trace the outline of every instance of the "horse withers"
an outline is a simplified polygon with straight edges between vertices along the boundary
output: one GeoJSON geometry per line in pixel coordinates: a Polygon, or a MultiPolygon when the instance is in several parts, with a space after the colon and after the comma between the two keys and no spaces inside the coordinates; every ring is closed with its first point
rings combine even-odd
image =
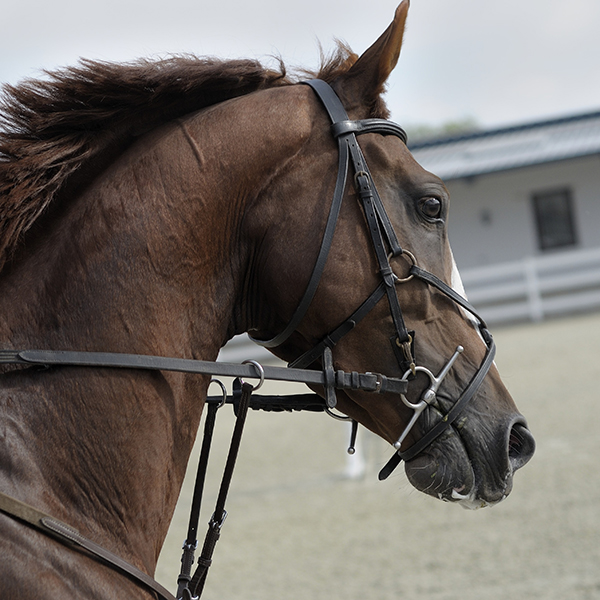
{"type": "MultiPolygon", "coordinates": [[[[449,198],[442,181],[415,163],[397,126],[389,125],[381,94],[400,53],[408,4],[405,0],[382,36],[360,58],[343,48],[314,77],[325,84],[305,85],[251,61],[215,61],[184,57],[119,65],[90,61],[5,90],[0,143],[0,346],[4,349],[32,348],[144,354],[214,361],[221,347],[233,336],[246,331],[292,364],[318,347],[331,350],[331,372],[382,373],[371,392],[352,385],[336,391],[337,408],[396,446],[412,485],[427,493],[471,508],[495,504],[511,493],[514,472],[533,455],[534,441],[493,364],[492,339],[468,308],[447,238],[449,198]],[[388,391],[387,379],[407,383],[400,394],[388,391]]],[[[64,522],[148,574],[152,574],[174,510],[206,396],[209,377],[154,370],[6,365],[0,377],[0,491],[64,522]]],[[[0,514],[0,596],[28,598],[147,598],[148,591],[82,552],[77,552],[5,514],[0,514]]],[[[326,354],[318,352],[306,367],[323,369],[326,354]]]]}

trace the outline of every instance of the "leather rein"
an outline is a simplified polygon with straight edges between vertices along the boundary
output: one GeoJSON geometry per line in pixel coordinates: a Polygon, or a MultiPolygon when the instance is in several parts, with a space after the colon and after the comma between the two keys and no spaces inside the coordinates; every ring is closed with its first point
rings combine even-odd
{"type": "MultiPolygon", "coordinates": [[[[222,383],[216,380],[223,392],[222,397],[207,397],[208,409],[187,537],[183,547],[182,570],[178,580],[177,599],[190,600],[200,595],[226,513],[224,506],[248,409],[275,411],[307,410],[324,411],[336,418],[349,419],[331,412],[336,405],[336,389],[397,394],[415,413],[395,445],[396,452],[378,475],[384,480],[402,460],[412,460],[452,425],[482,383],[494,359],[495,345],[484,321],[463,297],[434,275],[418,266],[416,258],[401,246],[376,188],[356,137],[368,133],[397,136],[406,144],[407,136],[403,129],[394,123],[383,119],[350,120],[338,96],[328,84],[320,80],[305,81],[318,96],[332,122],[331,130],[339,149],[338,174],[333,198],[317,260],[303,296],[290,321],[283,331],[271,339],[253,341],[267,348],[279,346],[292,335],[304,317],[314,297],[326,264],[352,163],[355,185],[367,223],[382,280],[370,296],[341,324],[327,334],[318,344],[285,367],[263,366],[253,360],[240,364],[129,354],[41,350],[0,350],[0,364],[51,367],[65,366],[173,371],[196,374],[235,377],[233,396],[228,396],[222,383]],[[425,367],[417,365],[414,355],[414,333],[406,328],[395,286],[416,278],[435,288],[475,317],[487,351],[478,369],[450,410],[410,448],[400,452],[400,446],[420,415],[435,399],[439,385],[463,349],[460,345],[437,377],[425,367]],[[375,373],[344,372],[333,368],[332,350],[385,296],[395,328],[390,341],[403,374],[401,378],[375,373]],[[216,412],[225,403],[233,403],[237,418],[220,491],[195,574],[191,576],[196,540],[198,517],[216,412]],[[323,386],[324,399],[315,394],[279,397],[251,395],[265,380],[287,381],[323,386]],[[409,383],[419,371],[430,377],[430,387],[423,393],[419,402],[413,403],[406,398],[409,383]],[[398,279],[390,264],[390,258],[404,256],[411,264],[407,278],[398,279]],[[260,378],[256,386],[245,383],[243,378],[260,378]],[[321,360],[322,369],[313,367],[316,360],[321,360]]],[[[174,596],[145,573],[88,539],[66,524],[20,501],[0,493],[0,511],[66,544],[84,550],[165,600],[174,600],[174,596]]],[[[349,453],[353,451],[357,423],[353,421],[353,430],[349,453]]]]}

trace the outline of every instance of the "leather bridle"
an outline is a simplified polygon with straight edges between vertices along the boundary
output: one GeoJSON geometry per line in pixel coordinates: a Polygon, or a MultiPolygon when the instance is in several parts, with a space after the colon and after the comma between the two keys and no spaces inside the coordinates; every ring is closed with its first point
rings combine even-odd
{"type": "Polygon", "coordinates": [[[419,403],[412,403],[401,393],[402,402],[414,411],[412,418],[394,445],[397,451],[379,474],[379,479],[386,479],[401,460],[410,460],[422,452],[454,422],[481,385],[493,362],[495,354],[495,344],[485,322],[463,297],[433,274],[419,267],[414,254],[402,248],[377,190],[356,137],[368,133],[396,136],[407,144],[407,134],[398,124],[382,119],[350,120],[339,98],[331,86],[322,80],[305,81],[315,92],[326,110],[332,123],[331,131],[338,144],[339,157],[337,178],[331,206],[319,254],[304,295],[290,321],[283,331],[270,340],[263,341],[254,339],[256,343],[271,348],[281,345],[296,329],[308,310],[320,281],[331,246],[352,163],[355,187],[363,209],[382,281],[365,302],[347,319],[311,349],[289,364],[292,368],[307,368],[330,350],[364,318],[385,295],[387,299],[395,331],[390,340],[400,367],[404,373],[402,380],[407,382],[419,371],[429,376],[431,385],[422,395],[419,403]],[[407,331],[395,286],[405,283],[415,277],[434,287],[475,317],[480,334],[487,347],[486,353],[476,373],[448,413],[407,450],[400,451],[401,445],[422,412],[435,401],[438,388],[462,350],[461,345],[436,377],[427,367],[416,365],[414,354],[415,331],[407,331]],[[399,279],[391,267],[390,258],[406,256],[411,264],[408,277],[399,279]]]}
{"type": "MultiPolygon", "coordinates": [[[[332,123],[331,130],[339,149],[338,171],[333,198],[317,260],[303,296],[288,325],[271,340],[253,340],[266,348],[274,348],[285,342],[299,326],[313,300],[327,261],[352,165],[354,184],[363,209],[382,280],[371,295],[342,323],[326,335],[319,343],[292,362],[287,368],[263,366],[254,361],[238,364],[127,354],[38,350],[0,350],[0,364],[95,367],[158,370],[237,377],[260,377],[258,386],[241,385],[242,399],[225,397],[218,403],[231,402],[243,407],[243,417],[247,408],[270,410],[324,410],[336,417],[331,411],[336,405],[335,389],[346,389],[399,395],[405,405],[415,412],[394,446],[397,450],[378,476],[384,480],[402,460],[408,461],[417,456],[453,424],[481,385],[493,362],[496,347],[484,321],[463,297],[433,274],[419,267],[416,258],[401,246],[376,188],[356,137],[368,133],[397,136],[406,144],[408,136],[400,126],[383,119],[350,120],[338,96],[328,84],[320,80],[305,81],[319,97],[332,123]],[[400,450],[401,445],[423,411],[435,401],[438,388],[463,349],[460,345],[437,376],[424,366],[417,365],[414,355],[415,332],[407,330],[395,287],[414,278],[418,279],[435,288],[476,318],[478,329],[487,349],[481,364],[462,393],[447,413],[415,443],[405,451],[400,450]],[[401,378],[375,373],[347,373],[333,368],[332,349],[386,296],[394,327],[390,341],[403,374],[401,378]],[[315,395],[250,398],[251,392],[259,387],[265,379],[299,382],[323,387],[325,400],[315,395]],[[406,398],[409,383],[419,371],[430,379],[430,385],[422,394],[419,402],[413,403],[406,398]],[[411,265],[407,277],[400,280],[391,268],[390,258],[406,257],[411,265]],[[317,360],[321,361],[321,371],[311,367],[317,360]]],[[[173,600],[173,596],[148,576],[63,523],[19,501],[0,493],[0,511],[66,543],[86,550],[151,590],[161,598],[173,600]]],[[[220,517],[207,538],[214,547],[225,513],[224,509],[219,503],[220,517]]],[[[182,570],[178,597],[192,598],[188,583],[190,579],[182,570]]],[[[195,575],[200,591],[210,562],[203,552],[201,575],[195,575]]],[[[193,547],[183,562],[193,562],[193,547]]]]}

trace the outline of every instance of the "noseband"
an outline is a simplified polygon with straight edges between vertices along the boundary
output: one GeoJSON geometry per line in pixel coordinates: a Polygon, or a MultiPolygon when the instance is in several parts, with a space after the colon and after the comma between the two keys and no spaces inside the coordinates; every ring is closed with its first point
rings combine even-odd
{"type": "MultiPolygon", "coordinates": [[[[321,80],[305,81],[314,91],[327,111],[332,124],[331,131],[338,144],[338,173],[332,202],[319,253],[305,292],[288,324],[283,331],[270,340],[253,340],[266,348],[276,348],[289,338],[303,319],[313,299],[322,276],[331,246],[352,162],[354,184],[363,209],[382,281],[371,295],[354,313],[310,350],[288,365],[293,368],[307,368],[321,357],[331,356],[330,350],[346,335],[386,296],[395,331],[389,340],[403,373],[402,381],[408,382],[420,371],[429,377],[431,385],[423,393],[419,402],[413,404],[401,393],[402,402],[415,412],[394,446],[397,451],[379,474],[379,479],[386,479],[402,460],[409,461],[422,452],[454,422],[481,385],[493,362],[495,354],[495,344],[485,322],[465,299],[449,286],[431,273],[419,267],[413,254],[402,248],[377,190],[356,136],[368,133],[397,136],[406,144],[408,136],[398,124],[382,119],[350,120],[337,94],[327,83],[321,80]],[[486,353],[476,373],[448,413],[407,450],[401,452],[400,447],[422,412],[435,401],[438,388],[463,349],[460,345],[437,376],[425,367],[416,365],[414,354],[415,333],[406,327],[395,286],[406,282],[415,277],[437,289],[476,318],[479,331],[487,347],[486,353]],[[408,277],[399,279],[390,265],[390,258],[404,256],[411,264],[408,277]]],[[[335,403],[327,399],[328,408],[332,408],[335,403]]]]}

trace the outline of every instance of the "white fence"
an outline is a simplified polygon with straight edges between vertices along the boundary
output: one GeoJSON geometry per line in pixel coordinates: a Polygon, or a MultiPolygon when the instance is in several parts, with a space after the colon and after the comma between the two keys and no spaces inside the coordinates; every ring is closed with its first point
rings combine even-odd
{"type": "Polygon", "coordinates": [[[537,257],[529,257],[522,260],[460,271],[469,301],[479,310],[483,318],[490,324],[495,324],[525,321],[539,321],[551,316],[600,309],[600,248],[591,250],[576,250],[537,257]]]}
{"type": "Polygon", "coordinates": [[[218,360],[225,362],[239,363],[245,360],[257,360],[263,363],[267,363],[276,359],[269,351],[253,342],[249,338],[246,333],[234,337],[222,348],[219,354],[218,360]]]}

